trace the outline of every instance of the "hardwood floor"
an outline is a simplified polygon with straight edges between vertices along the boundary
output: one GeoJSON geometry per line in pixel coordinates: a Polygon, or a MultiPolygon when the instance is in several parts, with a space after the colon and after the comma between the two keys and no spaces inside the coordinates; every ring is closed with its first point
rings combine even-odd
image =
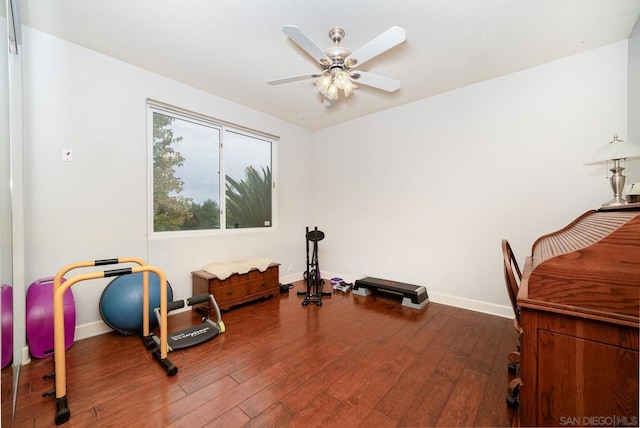
{"type": "MultiPolygon", "coordinates": [[[[401,307],[399,297],[379,295],[363,297],[337,293],[324,300],[324,305],[302,307],[295,291],[304,288],[300,281],[289,294],[223,312],[226,333],[200,346],[168,354],[169,358],[179,369],[176,376],[168,377],[137,337],[112,333],[75,342],[67,352],[67,393],[71,419],[62,426],[75,427],[130,426],[277,427],[281,426],[378,427],[403,426],[509,426],[512,416],[505,403],[508,380],[507,355],[515,347],[516,335],[511,320],[433,303],[421,311],[401,307]]],[[[53,380],[42,380],[43,375],[54,370],[52,359],[35,359],[21,370],[13,427],[54,427],[55,405],[54,397],[42,398],[41,393],[53,387],[53,380]]],[[[11,367],[2,370],[2,426],[11,427],[11,367]]],[[[188,312],[170,316],[169,330],[174,331],[199,320],[188,312]]]]}

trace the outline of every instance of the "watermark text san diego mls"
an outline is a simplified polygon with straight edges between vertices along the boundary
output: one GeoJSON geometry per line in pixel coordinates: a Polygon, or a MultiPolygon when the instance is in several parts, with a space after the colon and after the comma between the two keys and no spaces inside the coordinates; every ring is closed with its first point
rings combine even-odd
{"type": "Polygon", "coordinates": [[[622,416],[613,414],[609,416],[561,416],[559,419],[559,425],[562,426],[638,426],[638,418],[635,416],[622,416]]]}

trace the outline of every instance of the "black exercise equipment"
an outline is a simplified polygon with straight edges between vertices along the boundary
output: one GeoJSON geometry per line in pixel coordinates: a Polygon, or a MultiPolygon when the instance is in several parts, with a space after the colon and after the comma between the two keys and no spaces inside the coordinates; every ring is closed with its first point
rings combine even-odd
{"type": "MultiPolygon", "coordinates": [[[[183,349],[201,344],[225,332],[225,326],[221,319],[220,311],[216,301],[212,294],[203,294],[184,300],[173,301],[167,304],[167,312],[183,308],[186,305],[191,306],[209,301],[215,310],[217,318],[217,322],[212,321],[208,316],[202,318],[203,323],[193,326],[168,334],[168,351],[173,351],[183,349]]],[[[148,349],[156,348],[154,355],[158,352],[159,338],[152,333],[149,338],[153,341],[147,343],[148,349]]],[[[160,312],[160,308],[155,308],[154,310],[159,326],[161,323],[160,312]]]]}
{"type": "Polygon", "coordinates": [[[325,238],[325,234],[316,227],[311,231],[306,226],[306,247],[307,267],[304,276],[307,287],[306,291],[301,291],[296,294],[305,296],[302,302],[303,307],[313,302],[318,306],[322,306],[322,296],[331,296],[331,292],[322,292],[322,288],[324,281],[321,277],[318,260],[318,242],[325,238]],[[310,242],[313,247],[310,260],[310,242]]]}

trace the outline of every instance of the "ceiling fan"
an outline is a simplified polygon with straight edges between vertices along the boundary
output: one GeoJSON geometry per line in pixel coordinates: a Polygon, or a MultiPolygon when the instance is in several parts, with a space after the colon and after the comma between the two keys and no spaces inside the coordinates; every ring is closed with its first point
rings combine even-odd
{"type": "Polygon", "coordinates": [[[382,53],[398,45],[406,40],[406,32],[402,27],[393,26],[360,48],[353,52],[339,45],[345,35],[345,31],[339,27],[330,28],[329,36],[335,45],[323,51],[298,27],[291,25],[284,25],[283,32],[320,64],[321,70],[316,72],[282,78],[268,81],[268,85],[275,85],[312,78],[316,79],[314,83],[324,97],[324,106],[330,106],[331,102],[337,100],[341,89],[347,98],[356,87],[354,82],[389,92],[394,92],[400,88],[400,81],[359,70],[353,68],[359,66],[382,53]]]}

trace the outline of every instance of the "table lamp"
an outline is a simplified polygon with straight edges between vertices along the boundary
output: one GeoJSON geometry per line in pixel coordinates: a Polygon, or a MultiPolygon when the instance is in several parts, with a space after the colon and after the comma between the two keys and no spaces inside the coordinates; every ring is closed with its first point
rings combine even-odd
{"type": "Polygon", "coordinates": [[[622,205],[628,203],[620,196],[625,183],[625,176],[623,173],[625,167],[620,166],[620,161],[630,159],[640,158],[640,145],[620,140],[616,134],[613,140],[596,152],[592,157],[593,160],[584,165],[608,164],[609,160],[613,162],[613,167],[609,170],[612,174],[610,178],[610,182],[615,196],[609,201],[601,205],[604,207],[622,205]]]}

